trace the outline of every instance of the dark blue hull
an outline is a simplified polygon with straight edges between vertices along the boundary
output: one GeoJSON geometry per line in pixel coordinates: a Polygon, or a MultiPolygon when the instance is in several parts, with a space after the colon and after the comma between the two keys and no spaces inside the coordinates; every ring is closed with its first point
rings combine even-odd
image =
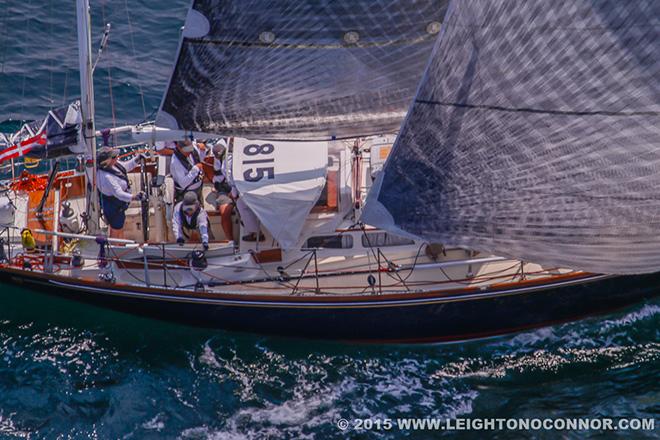
{"type": "Polygon", "coordinates": [[[33,286],[44,292],[130,313],[192,325],[266,334],[310,338],[380,342],[425,342],[456,341],[500,335],[604,313],[654,297],[660,293],[660,273],[635,276],[617,276],[588,275],[560,277],[544,282],[514,283],[486,290],[470,289],[448,292],[328,297],[241,295],[198,293],[190,291],[169,291],[103,283],[92,283],[11,269],[1,269],[3,280],[33,286]]]}

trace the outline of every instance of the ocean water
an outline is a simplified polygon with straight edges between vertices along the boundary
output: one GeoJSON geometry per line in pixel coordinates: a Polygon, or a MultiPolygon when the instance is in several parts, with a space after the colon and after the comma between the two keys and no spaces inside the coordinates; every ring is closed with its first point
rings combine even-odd
{"type": "MultiPolygon", "coordinates": [[[[92,49],[96,56],[105,23],[112,24],[108,48],[99,61],[94,76],[97,128],[140,122],[146,119],[153,119],[167,84],[176,53],[179,35],[190,1],[178,0],[91,0],[92,22],[92,49]]],[[[75,1],[61,2],[53,0],[0,0],[0,119],[35,119],[44,117],[49,109],[66,104],[80,96],[75,1]]]]}
{"type": "Polygon", "coordinates": [[[51,297],[5,284],[0,295],[0,438],[85,438],[276,439],[403,438],[423,439],[439,437],[482,438],[658,438],[660,409],[660,301],[650,302],[609,316],[483,341],[447,345],[397,346],[358,345],[285,339],[192,328],[135,317],[51,297]],[[656,418],[656,430],[604,434],[597,431],[554,432],[480,431],[443,432],[337,429],[339,419],[400,418],[409,417],[467,418],[500,417],[597,417],[656,418]]]}
{"type": "MultiPolygon", "coordinates": [[[[145,319],[54,298],[5,283],[0,286],[0,438],[100,438],[263,439],[406,438],[659,438],[660,426],[660,300],[647,302],[608,316],[482,341],[449,345],[395,346],[358,345],[286,339],[198,329],[145,319]],[[402,418],[406,417],[471,418],[497,417],[599,417],[656,418],[656,431],[599,432],[437,431],[338,429],[337,420],[402,418]]],[[[189,1],[163,1],[93,0],[94,48],[98,43],[103,22],[113,23],[109,49],[98,65],[95,82],[99,126],[135,122],[148,118],[158,106],[173,62],[179,33],[189,1]]],[[[48,110],[78,96],[78,82],[74,3],[39,0],[0,0],[0,119],[39,118],[48,110]]]]}

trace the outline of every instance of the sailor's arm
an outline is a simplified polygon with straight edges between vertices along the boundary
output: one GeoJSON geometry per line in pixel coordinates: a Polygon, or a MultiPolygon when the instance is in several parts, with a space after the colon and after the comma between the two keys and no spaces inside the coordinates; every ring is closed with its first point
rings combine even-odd
{"type": "Polygon", "coordinates": [[[175,239],[178,242],[180,238],[183,238],[183,233],[182,231],[180,215],[179,216],[180,203],[175,206],[173,210],[174,212],[172,218],[172,228],[175,239]]]}
{"type": "Polygon", "coordinates": [[[197,177],[201,172],[201,164],[198,164],[190,169],[190,171],[186,171],[182,164],[177,161],[172,161],[171,168],[171,173],[173,178],[181,188],[185,188],[192,184],[192,183],[197,177]]]}
{"type": "Polygon", "coordinates": [[[208,244],[209,240],[208,229],[208,215],[203,209],[198,216],[198,226],[201,237],[202,243],[208,244]]]}

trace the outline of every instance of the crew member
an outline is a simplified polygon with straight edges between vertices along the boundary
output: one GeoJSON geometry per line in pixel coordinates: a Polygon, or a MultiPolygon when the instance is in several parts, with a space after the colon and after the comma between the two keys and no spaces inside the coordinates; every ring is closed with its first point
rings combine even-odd
{"type": "Polygon", "coordinates": [[[118,150],[112,147],[106,146],[98,150],[97,161],[98,165],[97,180],[101,210],[109,229],[109,236],[113,238],[123,238],[123,229],[126,217],[125,212],[132,200],[142,200],[146,195],[141,192],[132,195],[128,173],[137,167],[139,155],[127,161],[119,162],[118,158],[119,154],[118,150]]]}
{"type": "Polygon", "coordinates": [[[233,181],[232,172],[233,142],[233,138],[230,138],[227,148],[228,154],[225,155],[224,166],[224,174],[228,183],[231,188],[230,196],[235,202],[244,230],[247,234],[241,237],[243,241],[252,242],[265,240],[264,234],[260,232],[259,221],[256,215],[240,196],[238,191],[233,181]]]}
{"type": "Polygon", "coordinates": [[[197,195],[194,191],[189,191],[184,194],[183,200],[175,205],[173,210],[172,227],[176,241],[179,245],[183,245],[186,241],[197,242],[201,241],[204,250],[208,250],[209,235],[208,226],[208,215],[202,207],[197,195]]]}
{"type": "Polygon", "coordinates": [[[212,147],[213,157],[213,163],[214,173],[213,182],[215,194],[215,204],[221,216],[221,223],[223,231],[227,240],[233,240],[233,227],[232,223],[233,201],[231,195],[231,186],[228,181],[226,168],[227,164],[226,155],[226,143],[222,138],[212,147]]]}
{"type": "Polygon", "coordinates": [[[187,191],[194,191],[197,195],[200,201],[202,198],[202,187],[204,174],[202,161],[206,154],[206,149],[198,147],[191,140],[188,139],[175,142],[176,146],[170,167],[170,171],[174,182],[175,190],[174,203],[180,202],[187,191]]]}

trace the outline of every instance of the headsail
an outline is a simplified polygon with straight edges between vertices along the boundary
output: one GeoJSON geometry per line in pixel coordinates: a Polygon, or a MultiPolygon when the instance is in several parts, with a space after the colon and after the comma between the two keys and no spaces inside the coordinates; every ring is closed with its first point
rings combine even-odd
{"type": "Polygon", "coordinates": [[[608,273],[638,273],[660,271],[660,29],[660,3],[656,0],[460,0],[451,4],[431,62],[384,172],[378,177],[362,218],[367,222],[434,241],[456,244],[542,263],[608,273]]]}
{"type": "Polygon", "coordinates": [[[244,139],[236,139],[234,147],[232,168],[233,180],[241,197],[254,212],[262,224],[278,242],[282,248],[289,249],[296,246],[303,226],[308,215],[321,194],[326,181],[328,154],[327,142],[273,142],[251,141],[244,139]]]}
{"type": "Polygon", "coordinates": [[[157,126],[254,138],[307,140],[351,137],[397,131],[413,97],[441,25],[448,0],[328,0],[306,1],[274,0],[195,0],[188,15],[176,65],[157,119],[157,126]]]}

